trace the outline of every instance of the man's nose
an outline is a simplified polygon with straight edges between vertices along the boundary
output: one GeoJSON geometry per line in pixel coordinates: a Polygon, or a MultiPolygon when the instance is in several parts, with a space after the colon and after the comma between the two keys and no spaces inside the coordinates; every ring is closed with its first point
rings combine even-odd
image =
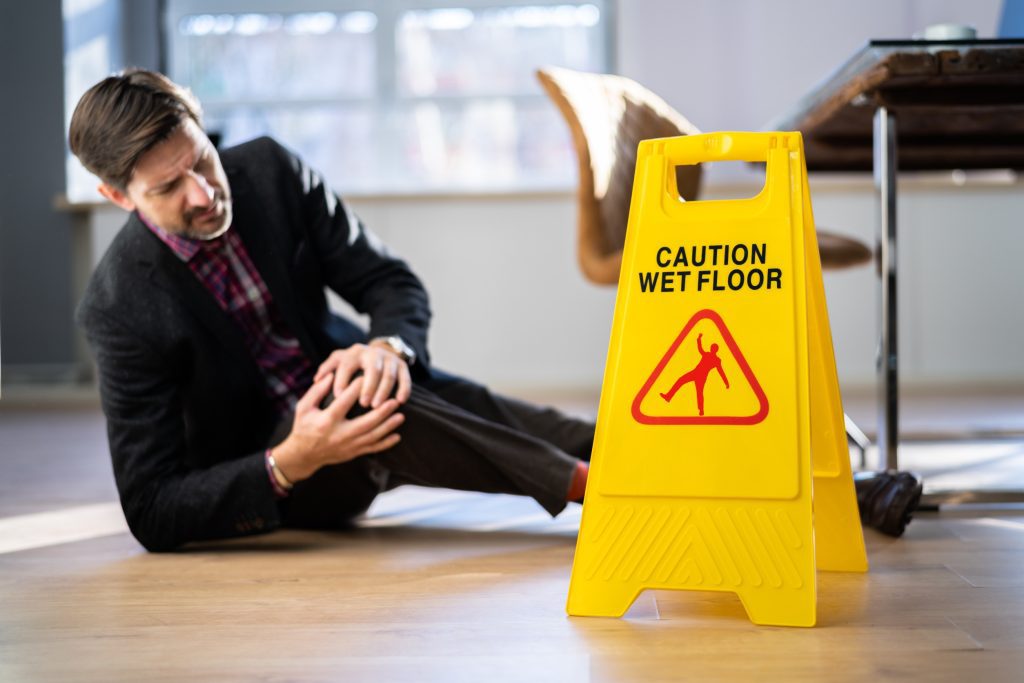
{"type": "Polygon", "coordinates": [[[215,196],[215,191],[205,177],[193,171],[188,174],[187,185],[187,197],[190,204],[194,206],[207,206],[212,203],[215,196]]]}

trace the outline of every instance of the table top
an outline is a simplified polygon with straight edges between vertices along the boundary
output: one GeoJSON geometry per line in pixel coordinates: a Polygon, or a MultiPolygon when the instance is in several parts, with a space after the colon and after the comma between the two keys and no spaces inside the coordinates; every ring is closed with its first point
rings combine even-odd
{"type": "Polygon", "coordinates": [[[1024,168],[1024,39],[935,41],[915,40],[871,40],[799,102],[794,109],[767,126],[772,130],[798,130],[803,133],[809,170],[872,170],[873,117],[877,107],[885,106],[896,116],[897,158],[900,170],[926,170],[994,168],[1024,168]]]}

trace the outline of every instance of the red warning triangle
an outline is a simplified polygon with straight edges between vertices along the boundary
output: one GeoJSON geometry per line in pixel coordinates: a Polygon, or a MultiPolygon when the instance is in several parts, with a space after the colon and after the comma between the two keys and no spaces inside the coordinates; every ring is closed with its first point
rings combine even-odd
{"type": "Polygon", "coordinates": [[[708,308],[696,313],[685,326],[664,355],[633,401],[632,414],[637,423],[653,425],[754,425],[764,420],[769,410],[767,397],[735,340],[719,314],[708,308]],[[706,320],[713,324],[731,354],[732,366],[738,367],[749,387],[750,404],[732,414],[705,405],[705,385],[719,380],[722,388],[727,389],[736,386],[736,377],[731,385],[723,366],[723,360],[718,354],[718,344],[708,343],[708,349],[702,347],[700,334],[693,345],[700,355],[696,366],[689,364],[672,384],[660,381],[664,372],[698,323],[706,320]],[[655,384],[659,389],[660,399],[671,405],[685,389],[689,400],[672,405],[669,415],[653,415],[643,409],[644,401],[655,384]]]}

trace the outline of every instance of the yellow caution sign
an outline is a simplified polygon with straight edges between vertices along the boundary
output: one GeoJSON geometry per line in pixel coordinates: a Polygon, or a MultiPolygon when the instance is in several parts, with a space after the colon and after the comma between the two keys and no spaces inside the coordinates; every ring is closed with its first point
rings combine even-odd
{"type": "Polygon", "coordinates": [[[580,616],[622,616],[642,589],[726,590],[738,594],[753,623],[812,627],[816,617],[816,568],[866,572],[867,562],[855,498],[800,135],[796,133],[717,133],[646,141],[640,144],[628,227],[590,474],[569,591],[568,613],[580,616]],[[756,197],[739,200],[683,202],[675,185],[675,166],[721,160],[766,161],[766,185],[756,197]]]}

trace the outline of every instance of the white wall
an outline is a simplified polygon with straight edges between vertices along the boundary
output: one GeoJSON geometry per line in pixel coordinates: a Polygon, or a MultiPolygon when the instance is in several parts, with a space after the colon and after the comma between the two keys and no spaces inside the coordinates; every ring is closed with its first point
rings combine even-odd
{"type": "MultiPolygon", "coordinates": [[[[431,344],[436,364],[511,391],[596,391],[601,379],[615,292],[585,284],[575,267],[573,198],[568,194],[490,198],[351,198],[355,210],[400,254],[409,259],[430,288],[436,316],[431,344]]],[[[620,71],[653,88],[705,130],[758,129],[784,111],[870,37],[906,37],[928,24],[949,21],[974,24],[982,37],[993,35],[1000,0],[965,3],[948,0],[862,0],[856,3],[803,0],[632,0],[619,3],[617,48],[620,71]]],[[[902,179],[900,189],[899,229],[901,374],[905,386],[1007,384],[1024,387],[1024,368],[1019,349],[1024,348],[1024,271],[1016,262],[1024,250],[1024,185],[955,187],[949,180],[902,179]]],[[[876,325],[876,282],[871,267],[825,275],[841,382],[845,389],[871,386],[874,380],[876,325]]],[[[811,182],[816,222],[874,243],[876,215],[870,179],[861,175],[839,182],[813,175],[811,182]]],[[[120,218],[112,209],[97,215],[96,250],[101,249],[120,218]]],[[[719,175],[732,183],[743,177],[719,175]]],[[[705,196],[720,192],[712,185],[705,196]]]]}
{"type": "Polygon", "coordinates": [[[575,265],[574,244],[575,207],[568,194],[545,197],[465,200],[357,200],[352,203],[362,218],[415,267],[428,286],[435,315],[430,342],[437,366],[510,389],[588,390],[600,384],[614,304],[614,290],[586,284],[575,265]]]}

